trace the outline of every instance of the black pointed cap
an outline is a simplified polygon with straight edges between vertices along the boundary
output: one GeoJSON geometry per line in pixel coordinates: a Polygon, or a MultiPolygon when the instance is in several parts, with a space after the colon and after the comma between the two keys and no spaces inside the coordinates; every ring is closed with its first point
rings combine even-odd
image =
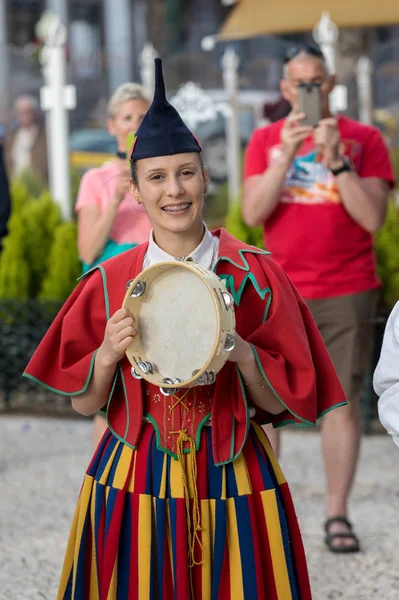
{"type": "Polygon", "coordinates": [[[161,59],[155,58],[155,88],[153,101],[136,134],[130,154],[130,160],[137,160],[147,158],[193,152],[199,153],[202,149],[195,137],[187,127],[174,107],[168,102],[166,98],[161,59]]]}

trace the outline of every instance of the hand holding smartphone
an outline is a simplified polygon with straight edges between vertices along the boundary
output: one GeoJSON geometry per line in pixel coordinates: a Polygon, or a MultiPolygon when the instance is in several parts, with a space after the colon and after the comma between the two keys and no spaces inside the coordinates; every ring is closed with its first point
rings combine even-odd
{"type": "Polygon", "coordinates": [[[281,139],[283,151],[283,157],[290,163],[291,163],[302,144],[307,137],[312,135],[313,131],[313,127],[309,125],[304,125],[303,122],[305,114],[296,112],[292,112],[286,119],[281,131],[281,139]]]}
{"type": "Polygon", "coordinates": [[[299,112],[305,114],[305,118],[301,120],[301,125],[306,125],[314,127],[318,126],[319,122],[322,118],[321,93],[320,84],[308,84],[302,83],[298,85],[298,96],[299,112]]]}

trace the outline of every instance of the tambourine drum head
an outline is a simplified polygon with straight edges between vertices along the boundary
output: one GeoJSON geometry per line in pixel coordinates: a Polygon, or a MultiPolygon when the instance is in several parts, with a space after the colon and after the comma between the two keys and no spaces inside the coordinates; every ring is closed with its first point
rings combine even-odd
{"type": "Polygon", "coordinates": [[[218,324],[216,308],[212,296],[203,280],[191,271],[175,267],[162,272],[145,291],[138,318],[138,328],[143,350],[148,360],[155,365],[160,374],[165,377],[175,377],[185,381],[191,378],[194,370],[201,369],[210,359],[216,341],[218,324]]]}

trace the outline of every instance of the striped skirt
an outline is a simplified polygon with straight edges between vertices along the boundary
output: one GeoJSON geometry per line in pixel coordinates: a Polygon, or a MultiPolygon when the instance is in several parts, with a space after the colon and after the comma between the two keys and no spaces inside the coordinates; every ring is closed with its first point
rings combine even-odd
{"type": "MultiPolygon", "coordinates": [[[[180,462],[157,449],[155,432],[151,424],[144,424],[139,449],[133,450],[119,441],[107,431],[92,460],[84,480],[73,521],[57,600],[311,600],[311,595],[303,546],[289,489],[263,430],[256,424],[252,425],[242,453],[233,463],[219,467],[214,467],[211,440],[211,427],[203,427],[200,449],[196,457],[198,501],[200,528],[197,534],[201,553],[197,549],[196,564],[189,566],[189,516],[192,506],[187,506],[180,462]]],[[[188,496],[192,495],[193,481],[189,481],[188,496]]]]}

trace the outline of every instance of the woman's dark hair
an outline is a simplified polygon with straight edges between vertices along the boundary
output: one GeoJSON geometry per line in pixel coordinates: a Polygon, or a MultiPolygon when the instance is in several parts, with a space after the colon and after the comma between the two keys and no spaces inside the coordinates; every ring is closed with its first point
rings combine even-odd
{"type": "Polygon", "coordinates": [[[137,161],[131,160],[130,163],[130,167],[131,177],[133,185],[137,186],[138,185],[137,170],[137,161]]]}
{"type": "MultiPolygon", "coordinates": [[[[133,160],[130,160],[130,167],[131,177],[133,185],[138,186],[137,165],[137,161],[133,160]]],[[[203,160],[202,153],[198,153],[200,161],[201,167],[202,172],[204,172],[204,165],[203,160]]]]}

